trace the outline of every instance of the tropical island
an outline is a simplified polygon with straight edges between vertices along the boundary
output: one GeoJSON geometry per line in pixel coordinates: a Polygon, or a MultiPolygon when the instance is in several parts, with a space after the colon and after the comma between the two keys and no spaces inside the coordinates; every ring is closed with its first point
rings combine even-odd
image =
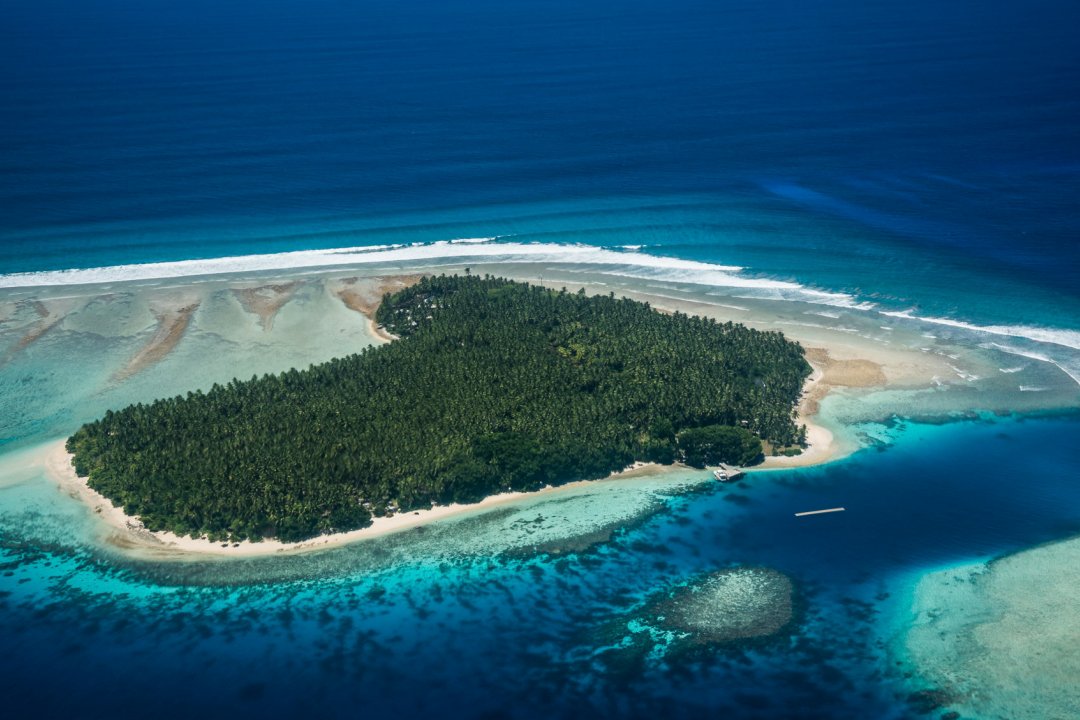
{"type": "Polygon", "coordinates": [[[433,276],[383,298],[375,320],[397,340],[302,370],[263,376],[111,412],[79,429],[66,443],[75,470],[88,484],[150,530],[228,541],[274,539],[289,542],[366,527],[374,516],[428,508],[435,504],[477,502],[491,495],[604,477],[637,461],[700,466],[718,462],[749,464],[762,455],[763,443],[772,449],[795,448],[805,441],[805,427],[797,426],[795,406],[810,370],[801,346],[776,333],[679,313],[665,314],[635,300],[558,291],[493,277],[433,276]]]}

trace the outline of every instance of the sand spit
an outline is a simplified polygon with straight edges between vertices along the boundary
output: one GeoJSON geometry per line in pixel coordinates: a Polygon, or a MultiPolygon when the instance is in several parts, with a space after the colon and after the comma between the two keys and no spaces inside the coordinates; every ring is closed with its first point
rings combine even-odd
{"type": "Polygon", "coordinates": [[[367,316],[373,316],[381,302],[384,295],[401,290],[416,284],[423,278],[423,273],[406,275],[377,278],[346,278],[339,281],[341,287],[336,292],[337,296],[341,299],[348,308],[367,316]]]}
{"type": "Polygon", "coordinates": [[[51,307],[41,300],[33,300],[28,303],[37,317],[36,321],[31,324],[14,346],[9,349],[0,360],[0,365],[6,364],[17,354],[44,336],[61,322],[66,316],[70,310],[69,303],[62,307],[51,307]]]}
{"type": "Polygon", "coordinates": [[[377,278],[346,278],[338,281],[338,288],[333,292],[350,309],[363,315],[368,319],[370,334],[386,343],[397,338],[394,335],[385,331],[374,321],[374,315],[385,294],[398,291],[416,284],[425,276],[421,274],[406,275],[377,278]]]}
{"type": "Polygon", "coordinates": [[[300,283],[298,280],[284,283],[264,285],[250,288],[233,288],[232,292],[246,312],[257,316],[261,327],[268,332],[272,330],[275,316],[293,297],[300,283]]]}
{"type": "Polygon", "coordinates": [[[808,417],[816,415],[819,410],[821,400],[835,388],[840,387],[865,388],[876,387],[884,387],[888,381],[881,364],[867,359],[853,359],[839,360],[832,358],[828,350],[820,347],[807,347],[806,352],[806,359],[816,369],[804,391],[799,410],[801,415],[808,417]]]}
{"type": "Polygon", "coordinates": [[[1080,652],[1080,538],[1075,538],[1026,550],[988,563],[948,569],[923,576],[916,589],[913,611],[914,623],[906,638],[906,651],[922,678],[935,685],[934,695],[965,717],[1010,718],[1014,720],[1074,719],[1080,706],[1080,652]]]}
{"type": "MultiPolygon", "coordinates": [[[[603,480],[580,481],[555,487],[550,486],[535,492],[509,492],[491,496],[478,503],[434,506],[430,509],[400,513],[390,517],[374,518],[370,526],[362,529],[322,536],[295,543],[267,540],[257,542],[221,543],[147,530],[138,518],[127,515],[107,498],[88,486],[86,480],[76,474],[63,440],[48,445],[43,455],[43,463],[48,476],[63,492],[87,505],[102,522],[103,535],[107,544],[119,550],[130,551],[155,559],[189,560],[203,558],[239,558],[302,553],[330,549],[423,526],[429,523],[551,494],[570,492],[603,480]]],[[[607,480],[616,480],[664,473],[684,468],[642,463],[636,463],[625,471],[611,475],[607,480]]]]}
{"type": "Polygon", "coordinates": [[[113,377],[113,382],[121,382],[164,359],[173,351],[183,337],[195,312],[200,307],[200,302],[195,302],[179,308],[162,310],[158,309],[151,310],[157,323],[157,328],[152,338],[129,362],[127,366],[116,373],[113,377]]]}

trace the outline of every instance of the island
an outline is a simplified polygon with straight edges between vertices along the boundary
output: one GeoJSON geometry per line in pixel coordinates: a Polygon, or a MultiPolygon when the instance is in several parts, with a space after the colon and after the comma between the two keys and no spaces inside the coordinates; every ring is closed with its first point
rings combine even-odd
{"type": "Polygon", "coordinates": [[[748,464],[762,455],[763,442],[772,450],[797,448],[805,439],[805,427],[796,424],[796,404],[811,370],[801,346],[777,333],[680,313],[663,313],[635,300],[560,291],[499,278],[468,275],[425,277],[416,284],[383,297],[375,321],[396,340],[312,367],[215,385],[208,391],[132,405],[81,427],[66,443],[76,472],[93,489],[151,530],[224,542],[270,538],[290,542],[363,528],[376,516],[430,508],[437,504],[477,502],[491,495],[604,477],[635,462],[748,464]]]}

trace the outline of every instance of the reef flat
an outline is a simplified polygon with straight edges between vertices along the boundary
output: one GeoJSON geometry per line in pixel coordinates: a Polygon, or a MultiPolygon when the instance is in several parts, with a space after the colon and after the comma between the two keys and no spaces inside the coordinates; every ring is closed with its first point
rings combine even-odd
{"type": "Polygon", "coordinates": [[[905,640],[905,650],[916,670],[933,688],[925,692],[965,717],[1008,718],[1015,720],[1063,720],[1076,717],[1080,707],[1080,652],[1080,545],[1079,537],[1014,554],[990,562],[963,566],[928,574],[917,585],[913,607],[914,623],[905,640]]]}

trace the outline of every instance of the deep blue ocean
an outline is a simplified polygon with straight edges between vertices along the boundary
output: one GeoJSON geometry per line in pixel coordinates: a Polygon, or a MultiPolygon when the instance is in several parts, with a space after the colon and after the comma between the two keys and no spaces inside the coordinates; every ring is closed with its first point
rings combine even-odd
{"type": "MultiPolygon", "coordinates": [[[[1080,330],[1080,5],[1071,2],[683,0],[363,0],[142,0],[0,0],[0,274],[479,237],[519,242],[579,243],[745,267],[747,273],[847,294],[890,308],[977,324],[1080,330]]],[[[912,718],[903,668],[890,667],[879,618],[908,577],[925,570],[981,559],[1080,533],[1080,491],[1073,452],[1080,433],[1074,417],[893,425],[888,442],[839,463],[671,501],[669,508],[596,549],[563,557],[468,557],[367,570],[360,549],[219,576],[187,567],[131,566],[0,523],[0,713],[7,717],[362,717],[545,718],[559,717],[912,718]],[[619,677],[590,662],[588,628],[632,606],[664,583],[732,563],[770,565],[795,578],[805,605],[799,639],[719,656],[710,664],[619,677]],[[791,522],[792,511],[836,503],[855,511],[810,525],[791,522]]]]}
{"type": "Polygon", "coordinates": [[[745,266],[754,272],[918,306],[925,311],[982,321],[1067,326],[1079,315],[1077,270],[1080,266],[1080,49],[1074,31],[1080,12],[1069,2],[753,2],[489,0],[149,2],[5,1],[0,34],[0,273],[465,237],[644,246],[651,252],[745,266]],[[985,301],[1006,293],[1010,303],[985,301]]]}

